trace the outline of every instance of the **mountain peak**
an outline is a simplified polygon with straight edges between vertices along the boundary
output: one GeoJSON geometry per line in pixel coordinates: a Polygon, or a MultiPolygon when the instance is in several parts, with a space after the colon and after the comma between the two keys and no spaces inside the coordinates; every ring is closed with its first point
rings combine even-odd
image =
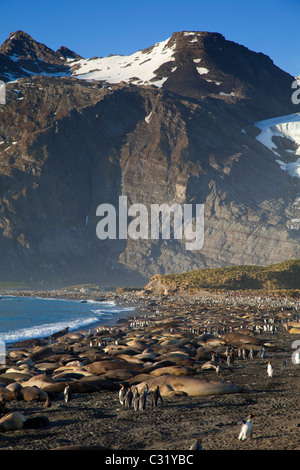
{"type": "Polygon", "coordinates": [[[28,34],[20,30],[18,30],[10,35],[8,39],[4,42],[0,48],[1,53],[7,56],[15,62],[20,59],[25,60],[31,59],[36,60],[40,60],[48,63],[55,64],[60,64],[63,62],[59,57],[53,50],[41,43],[35,40],[28,34]]]}
{"type": "Polygon", "coordinates": [[[18,30],[16,31],[11,33],[8,38],[4,43],[8,43],[8,42],[20,40],[25,41],[30,40],[28,41],[32,41],[33,39],[30,35],[22,30],[18,30]]]}
{"type": "Polygon", "coordinates": [[[76,60],[70,63],[72,74],[77,79],[103,81],[109,83],[119,83],[123,81],[137,86],[152,85],[182,96],[198,99],[213,98],[219,102],[224,101],[231,104],[236,103],[256,103],[255,116],[258,108],[262,109],[261,118],[265,117],[270,102],[274,102],[275,107],[270,109],[270,116],[280,114],[282,106],[291,110],[290,88],[294,78],[276,66],[267,55],[253,51],[242,45],[226,39],[222,34],[216,32],[200,31],[175,31],[172,36],[147,48],[127,56],[116,55],[111,57],[93,58],[85,60],[76,60]],[[275,94],[280,97],[281,105],[277,108],[278,100],[273,99],[275,94]]]}
{"type": "Polygon", "coordinates": [[[77,60],[83,59],[83,57],[79,55],[65,46],[61,46],[56,52],[56,54],[57,54],[64,59],[68,59],[77,60]]]}
{"type": "Polygon", "coordinates": [[[118,83],[123,82],[138,86],[154,86],[182,96],[201,100],[208,97],[231,104],[236,103],[255,104],[255,119],[260,119],[281,113],[281,106],[288,107],[288,113],[292,112],[290,108],[291,104],[290,91],[294,78],[276,66],[268,56],[253,51],[242,45],[226,39],[223,35],[217,32],[199,31],[184,31],[174,32],[172,36],[147,48],[127,56],[117,55],[85,59],[63,45],[56,51],[35,40],[24,31],[18,30],[10,35],[0,48],[1,73],[0,78],[5,81],[11,81],[21,77],[36,75],[61,76],[70,76],[83,80],[92,80],[110,83],[118,83]],[[278,109],[278,100],[274,99],[274,95],[280,96],[281,105],[278,109]],[[257,108],[262,108],[262,114],[257,116],[257,108]],[[266,109],[270,109],[270,116],[266,115],[266,109]],[[270,107],[271,101],[275,104],[274,108],[270,107]]]}
{"type": "Polygon", "coordinates": [[[35,75],[68,76],[70,71],[66,63],[66,59],[47,46],[35,40],[27,33],[19,29],[18,31],[11,33],[7,40],[0,46],[0,79],[6,82],[15,80],[24,77],[29,77],[35,75]]]}

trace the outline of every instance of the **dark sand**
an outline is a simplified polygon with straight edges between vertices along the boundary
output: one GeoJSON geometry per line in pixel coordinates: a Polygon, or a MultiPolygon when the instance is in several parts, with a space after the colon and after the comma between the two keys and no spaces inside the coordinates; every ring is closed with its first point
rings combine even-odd
{"type": "MultiPolygon", "coordinates": [[[[17,411],[28,417],[43,416],[48,418],[50,425],[44,428],[15,430],[0,434],[0,450],[47,450],[76,445],[93,446],[103,449],[117,451],[125,450],[140,451],[188,451],[195,438],[201,438],[203,450],[300,450],[300,389],[299,384],[300,366],[292,363],[292,342],[300,339],[300,335],[290,334],[277,319],[292,319],[297,311],[292,307],[280,306],[267,299],[261,308],[250,299],[229,299],[222,296],[212,296],[210,301],[200,298],[143,298],[130,294],[118,298],[122,303],[135,305],[140,308],[139,313],[149,315],[147,324],[135,326],[136,336],[154,331],[154,326],[171,333],[180,330],[190,333],[190,340],[197,343],[199,331],[192,331],[203,325],[236,325],[241,323],[242,316],[246,326],[252,311],[256,319],[275,318],[279,329],[273,334],[267,330],[258,336],[273,345],[266,352],[265,358],[257,356],[252,359],[236,359],[233,369],[226,367],[225,360],[221,359],[222,371],[218,374],[213,370],[198,371],[201,376],[215,380],[228,380],[247,389],[249,393],[240,393],[202,397],[176,396],[165,397],[163,405],[153,408],[148,406],[145,411],[136,411],[121,406],[118,399],[118,391],[101,390],[91,393],[74,393],[70,403],[64,403],[62,393],[51,398],[52,406],[48,409],[43,402],[29,402],[14,400],[7,402],[6,413],[17,411]],[[242,442],[237,439],[240,429],[239,421],[246,418],[250,412],[254,415],[252,439],[242,442]],[[267,375],[267,360],[271,360],[274,370],[274,378],[267,375]],[[173,330],[165,326],[168,320],[179,320],[173,330]],[[287,362],[286,368],[281,369],[284,358],[287,362]]],[[[127,323],[120,323],[111,331],[116,334],[122,330],[123,337],[131,321],[129,318],[127,323]]],[[[197,364],[200,368],[206,360],[198,360],[197,364]]]]}

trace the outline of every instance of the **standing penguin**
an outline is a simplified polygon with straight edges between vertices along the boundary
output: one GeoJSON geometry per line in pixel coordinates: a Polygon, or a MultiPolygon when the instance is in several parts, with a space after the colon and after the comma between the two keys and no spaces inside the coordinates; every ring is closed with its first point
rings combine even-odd
{"type": "Polygon", "coordinates": [[[229,353],[226,360],[227,366],[230,366],[234,364],[234,356],[232,352],[229,352],[229,353]]]}
{"type": "Polygon", "coordinates": [[[268,361],[267,372],[267,373],[269,377],[273,377],[273,368],[270,362],[271,361],[268,361]]]}
{"type": "Polygon", "coordinates": [[[69,384],[67,384],[65,388],[63,394],[64,392],[64,399],[66,403],[71,401],[71,390],[69,384]]]}
{"type": "Polygon", "coordinates": [[[196,439],[192,445],[189,450],[202,450],[202,440],[200,439],[196,439]]]}
{"type": "Polygon", "coordinates": [[[157,407],[158,405],[158,400],[160,400],[163,405],[163,399],[161,395],[159,390],[159,386],[157,386],[153,392],[153,399],[152,406],[157,407]]]}
{"type": "Polygon", "coordinates": [[[132,388],[129,388],[126,393],[124,400],[124,404],[126,408],[127,407],[130,408],[132,403],[133,393],[131,389],[132,388]]]}
{"type": "Polygon", "coordinates": [[[295,352],[294,359],[294,363],[296,364],[300,364],[300,352],[299,350],[295,352]]]}
{"type": "Polygon", "coordinates": [[[287,362],[286,358],[284,358],[282,364],[282,370],[284,370],[287,366],[287,362]]]}
{"type": "Polygon", "coordinates": [[[139,399],[140,395],[137,389],[138,388],[135,388],[133,393],[132,404],[135,411],[138,411],[139,407],[139,399]]]}
{"type": "Polygon", "coordinates": [[[121,385],[121,387],[119,391],[119,400],[121,405],[124,405],[124,402],[126,393],[126,389],[124,385],[121,385]]]}
{"type": "Polygon", "coordinates": [[[147,392],[147,388],[145,388],[143,393],[140,395],[139,399],[139,403],[138,407],[139,411],[144,411],[146,408],[146,402],[148,393],[147,392]]]}
{"type": "Polygon", "coordinates": [[[246,421],[244,421],[239,434],[238,439],[239,440],[245,441],[246,440],[250,437],[251,439],[252,435],[253,417],[255,417],[251,414],[250,413],[246,421]]]}

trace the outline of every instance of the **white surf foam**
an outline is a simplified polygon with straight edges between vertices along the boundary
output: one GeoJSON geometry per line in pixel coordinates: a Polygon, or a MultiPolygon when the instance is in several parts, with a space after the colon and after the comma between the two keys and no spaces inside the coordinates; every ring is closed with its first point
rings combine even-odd
{"type": "Polygon", "coordinates": [[[59,331],[69,326],[69,331],[76,330],[88,325],[90,325],[99,321],[99,316],[92,316],[92,317],[70,321],[65,321],[54,323],[46,323],[42,325],[29,327],[16,330],[13,330],[0,334],[1,340],[7,343],[19,341],[27,339],[36,338],[40,338],[47,337],[54,333],[59,331]]]}

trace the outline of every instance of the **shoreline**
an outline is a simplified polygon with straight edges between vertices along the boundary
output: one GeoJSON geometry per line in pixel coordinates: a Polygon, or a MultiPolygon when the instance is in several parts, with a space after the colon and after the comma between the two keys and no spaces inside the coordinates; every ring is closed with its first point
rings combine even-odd
{"type": "MultiPolygon", "coordinates": [[[[25,427],[1,433],[0,450],[50,450],[61,449],[78,450],[84,448],[115,451],[130,450],[188,450],[195,438],[202,438],[204,450],[300,450],[298,409],[300,405],[298,396],[295,392],[299,386],[299,367],[291,363],[292,341],[300,337],[288,333],[284,322],[299,316],[298,302],[255,297],[230,296],[218,296],[205,293],[201,296],[149,296],[143,290],[133,293],[105,293],[107,300],[115,300],[119,305],[130,304],[136,307],[134,322],[129,316],[89,334],[83,329],[60,336],[50,343],[23,347],[19,350],[9,350],[6,365],[0,372],[0,395],[5,392],[8,398],[5,411],[0,416],[0,428],[6,413],[21,413],[26,422],[43,417],[45,423],[35,428],[25,427]],[[121,385],[142,387],[143,380],[150,384],[155,380],[168,380],[175,373],[180,384],[189,377],[207,381],[237,384],[237,393],[192,396],[176,391],[163,396],[163,403],[153,408],[149,403],[143,412],[119,404],[118,394],[121,385]],[[231,346],[236,356],[234,364],[228,365],[225,353],[228,346],[222,338],[229,327],[250,339],[266,346],[266,357],[261,358],[257,347],[253,359],[237,357],[238,349],[234,342],[231,346]],[[237,440],[238,430],[237,422],[251,412],[255,415],[253,439],[242,444],[237,440]],[[67,383],[72,389],[71,403],[64,403],[63,390],[67,383]],[[31,398],[17,397],[7,390],[21,387],[18,393],[37,394],[31,398]],[[275,371],[274,378],[266,375],[267,360],[271,360],[275,371]],[[221,370],[217,373],[212,353],[218,353],[221,370]],[[279,327],[274,333],[263,328],[265,324],[279,327]],[[51,399],[51,407],[46,407],[45,394],[51,399]],[[261,333],[253,331],[252,325],[259,325],[261,333]],[[287,366],[282,370],[282,360],[287,360],[287,366]]],[[[81,293],[91,299],[91,292],[81,293]]]]}
{"type": "MultiPolygon", "coordinates": [[[[1,293],[0,297],[10,296],[11,297],[31,297],[37,299],[72,301],[76,301],[82,303],[87,303],[91,300],[94,301],[98,300],[99,304],[96,305],[101,306],[101,302],[108,302],[113,301],[115,306],[121,309],[125,308],[119,312],[112,312],[108,319],[104,314],[103,318],[86,325],[77,326],[73,326],[71,321],[63,330],[68,329],[69,334],[79,332],[85,333],[88,331],[92,332],[101,327],[114,327],[120,322],[128,320],[134,316],[140,316],[142,313],[137,306],[132,304],[132,301],[123,303],[121,304],[115,301],[112,296],[100,300],[95,295],[93,299],[91,295],[85,295],[79,298],[71,294],[62,296],[61,295],[55,296],[55,292],[50,295],[44,295],[44,292],[39,292],[35,291],[33,292],[24,291],[20,292],[9,292],[1,293]],[[125,310],[130,307],[133,310],[125,310]]],[[[41,335],[39,336],[34,336],[6,342],[6,347],[11,349],[14,348],[14,344],[35,339],[40,340],[45,340],[50,337],[41,335]]],[[[60,328],[52,330],[54,335],[60,333],[60,328]]]]}
{"type": "MultiPolygon", "coordinates": [[[[239,307],[245,305],[257,306],[261,308],[268,306],[274,308],[295,309],[296,312],[300,312],[300,298],[292,298],[272,296],[273,295],[251,292],[253,293],[238,291],[214,292],[207,290],[199,291],[193,294],[181,292],[176,294],[172,293],[166,295],[162,294],[150,293],[141,288],[139,291],[127,292],[105,291],[78,286],[74,289],[67,288],[51,290],[7,290],[0,292],[0,296],[31,297],[43,299],[64,300],[87,302],[90,300],[99,301],[113,301],[119,308],[132,308],[132,311],[125,311],[119,314],[114,318],[99,320],[99,322],[92,323],[88,328],[80,327],[72,329],[70,324],[69,331],[74,333],[78,332],[87,333],[87,331],[94,332],[103,327],[112,328],[116,328],[118,324],[123,323],[134,317],[148,317],[154,314],[157,306],[163,302],[177,302],[185,304],[194,304],[195,302],[219,304],[223,305],[239,307]]],[[[7,347],[12,347],[15,342],[10,342],[7,347]]],[[[32,339],[46,339],[43,336],[32,339]]]]}

